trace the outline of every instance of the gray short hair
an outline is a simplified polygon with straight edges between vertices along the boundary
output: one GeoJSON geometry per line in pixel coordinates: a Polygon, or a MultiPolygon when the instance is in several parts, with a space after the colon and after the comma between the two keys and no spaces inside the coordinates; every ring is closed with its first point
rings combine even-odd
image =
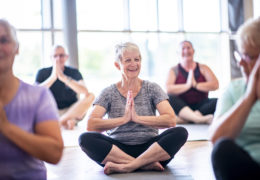
{"type": "Polygon", "coordinates": [[[126,51],[134,49],[139,51],[140,57],[141,59],[141,56],[139,48],[137,45],[131,42],[126,42],[118,44],[115,47],[115,61],[119,62],[122,58],[122,54],[126,51]]]}
{"type": "Polygon", "coordinates": [[[57,50],[56,49],[60,48],[64,49],[65,54],[67,54],[67,49],[64,45],[58,44],[54,44],[51,49],[51,53],[53,53],[57,50]]]}
{"type": "Polygon", "coordinates": [[[18,41],[16,33],[16,31],[15,27],[11,25],[8,21],[4,19],[0,19],[0,25],[4,27],[6,29],[8,36],[9,34],[11,38],[15,43],[17,45],[19,44],[18,41]]]}
{"type": "Polygon", "coordinates": [[[253,19],[251,19],[247,20],[244,24],[240,26],[237,32],[237,43],[239,50],[241,50],[243,46],[248,45],[253,47],[257,47],[260,48],[260,17],[257,18],[253,19]]]}

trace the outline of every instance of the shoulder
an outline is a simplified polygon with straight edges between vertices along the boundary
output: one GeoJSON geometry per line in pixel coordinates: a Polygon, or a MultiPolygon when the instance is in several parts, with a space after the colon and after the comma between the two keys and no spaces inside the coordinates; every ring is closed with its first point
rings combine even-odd
{"type": "Polygon", "coordinates": [[[50,67],[41,68],[38,72],[39,73],[47,73],[51,71],[52,71],[52,66],[50,67]]]}
{"type": "Polygon", "coordinates": [[[162,92],[163,91],[161,87],[157,83],[148,81],[149,80],[144,80],[143,82],[143,86],[146,90],[147,89],[148,92],[153,93],[158,92],[162,92]]]}

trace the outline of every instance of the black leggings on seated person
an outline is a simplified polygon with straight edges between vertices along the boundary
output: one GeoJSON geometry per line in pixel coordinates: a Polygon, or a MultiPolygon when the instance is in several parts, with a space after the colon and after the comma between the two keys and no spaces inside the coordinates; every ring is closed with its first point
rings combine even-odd
{"type": "Polygon", "coordinates": [[[156,142],[172,157],[168,160],[160,162],[162,166],[166,166],[171,160],[174,156],[184,144],[187,141],[188,133],[186,129],[182,127],[177,127],[175,128],[171,128],[166,130],[162,133],[156,137],[152,138],[147,142],[143,144],[135,145],[127,145],[119,142],[103,134],[96,132],[86,132],[82,134],[79,138],[79,144],[81,148],[89,157],[100,165],[103,166],[102,162],[110,151],[113,145],[117,146],[119,148],[124,152],[132,157],[136,158],[145,151],[155,142],[156,142]]]}
{"type": "Polygon", "coordinates": [[[212,159],[212,163],[215,176],[217,180],[253,180],[260,179],[260,165],[254,160],[252,158],[248,153],[247,151],[246,151],[232,140],[227,138],[223,138],[219,140],[218,140],[214,146],[211,157],[212,159]]]}

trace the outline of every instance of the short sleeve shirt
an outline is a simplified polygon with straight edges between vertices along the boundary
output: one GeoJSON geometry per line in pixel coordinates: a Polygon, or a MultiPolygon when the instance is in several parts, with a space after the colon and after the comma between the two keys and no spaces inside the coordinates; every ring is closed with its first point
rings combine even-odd
{"type": "MultiPolygon", "coordinates": [[[[77,101],[77,95],[74,91],[61,81],[57,79],[50,88],[51,91],[57,103],[59,109],[63,109],[68,107],[70,106],[77,101]]],[[[38,71],[36,78],[36,82],[39,83],[41,83],[46,80],[50,76],[52,71],[52,67],[47,67],[49,68],[44,68],[38,71]]],[[[77,81],[83,79],[81,74],[77,69],[70,67],[65,66],[64,73],[67,77],[68,76],[77,81]]]]}
{"type": "MultiPolygon", "coordinates": [[[[139,124],[132,122],[128,122],[128,123],[107,131],[108,135],[118,141],[125,144],[132,145],[141,144],[147,142],[151,138],[158,135],[158,129],[152,127],[139,124]]],[[[156,116],[156,105],[164,100],[168,100],[168,97],[161,87],[155,83],[152,83],[148,81],[143,81],[142,86],[138,94],[134,99],[136,113],[141,116],[156,116]]],[[[98,98],[95,100],[94,105],[99,105],[105,108],[108,118],[116,118],[124,116],[126,102],[126,98],[118,91],[116,84],[114,84],[109,87],[103,90],[98,98]]]]}
{"type": "MultiPolygon", "coordinates": [[[[260,164],[260,102],[258,99],[251,109],[246,121],[246,122],[239,135],[236,139],[236,142],[242,147],[250,154],[252,158],[260,164]]],[[[217,117],[222,115],[226,112],[231,109],[231,108],[244,94],[246,90],[246,84],[245,79],[238,79],[231,82],[222,96],[218,101],[216,110],[215,115],[217,117]]]]}
{"type": "MultiPolygon", "coordinates": [[[[58,113],[57,106],[53,97],[51,93],[47,88],[43,87],[33,86],[20,81],[20,84],[17,92],[15,96],[4,108],[8,121],[26,131],[30,133],[35,133],[35,125],[42,122],[51,120],[58,121],[58,113]]],[[[0,179],[23,179],[30,180],[37,179],[41,180],[46,179],[46,169],[42,161],[33,157],[26,152],[21,149],[17,146],[11,141],[0,133],[0,179]]]]}

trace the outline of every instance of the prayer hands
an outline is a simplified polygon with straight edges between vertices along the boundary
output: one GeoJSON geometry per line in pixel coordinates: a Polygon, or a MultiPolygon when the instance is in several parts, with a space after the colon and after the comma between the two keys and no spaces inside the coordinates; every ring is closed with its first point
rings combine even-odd
{"type": "Polygon", "coordinates": [[[192,87],[196,88],[197,83],[194,76],[193,70],[189,70],[188,76],[186,84],[191,88],[192,87]]]}
{"type": "Polygon", "coordinates": [[[250,96],[251,97],[255,100],[260,99],[260,56],[259,56],[249,76],[247,86],[246,92],[246,96],[250,96]]]}
{"type": "Polygon", "coordinates": [[[127,121],[126,122],[132,121],[137,122],[138,118],[138,117],[135,110],[134,101],[133,95],[131,90],[129,90],[127,96],[127,100],[125,110],[125,114],[124,116],[127,121]]]}

